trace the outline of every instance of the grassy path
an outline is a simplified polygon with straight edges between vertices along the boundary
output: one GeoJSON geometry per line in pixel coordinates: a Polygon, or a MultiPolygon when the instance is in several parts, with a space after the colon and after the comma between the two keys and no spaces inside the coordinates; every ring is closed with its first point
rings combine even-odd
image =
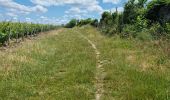
{"type": "Polygon", "coordinates": [[[120,38],[115,36],[116,37],[111,37],[103,35],[96,30],[91,27],[86,26],[86,27],[80,29],[80,30],[87,38],[93,42],[101,53],[101,58],[100,59],[102,62],[105,73],[106,74],[104,78],[104,87],[103,85],[104,92],[101,98],[103,100],[169,100],[170,98],[170,68],[169,70],[170,60],[169,58],[160,47],[155,46],[154,42],[148,42],[150,43],[135,40],[123,39],[120,38]]]}
{"type": "MultiPolygon", "coordinates": [[[[104,74],[104,69],[102,63],[102,61],[100,59],[100,55],[101,55],[99,50],[97,48],[95,44],[85,36],[84,35],[80,33],[81,37],[85,39],[86,41],[87,39],[87,41],[91,46],[94,50],[96,55],[96,77],[95,75],[96,81],[95,85],[96,89],[95,96],[95,100],[100,100],[102,95],[103,95],[104,90],[103,87],[104,82],[103,84],[104,74]]],[[[79,33],[78,30],[77,33],[79,33]]]]}
{"type": "Polygon", "coordinates": [[[20,99],[18,100],[27,99],[36,99],[43,100],[41,99],[54,100],[58,99],[63,100],[87,100],[95,98],[95,89],[94,82],[95,84],[96,61],[95,54],[92,47],[87,41],[83,39],[76,33],[72,30],[64,30],[62,33],[56,34],[50,33],[34,41],[27,42],[22,45],[14,50],[9,50],[5,52],[4,51],[0,52],[0,67],[1,65],[0,72],[0,99],[20,99]]]}
{"type": "Polygon", "coordinates": [[[163,50],[157,47],[154,43],[150,43],[127,39],[121,39],[118,37],[112,37],[104,36],[92,27],[86,26],[86,27],[70,29],[64,29],[61,31],[53,31],[41,36],[35,40],[30,40],[23,43],[18,47],[9,49],[5,51],[0,51],[0,99],[5,100],[21,100],[25,99],[32,100],[95,100],[170,100],[170,61],[169,56],[166,55],[163,50]]]}

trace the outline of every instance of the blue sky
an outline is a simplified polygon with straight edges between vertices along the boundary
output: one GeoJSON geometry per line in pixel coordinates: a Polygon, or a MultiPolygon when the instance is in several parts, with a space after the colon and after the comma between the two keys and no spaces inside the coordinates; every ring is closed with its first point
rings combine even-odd
{"type": "Polygon", "coordinates": [[[126,1],[128,0],[0,0],[0,20],[6,20],[19,21],[23,22],[24,21],[29,22],[51,24],[63,24],[67,23],[70,19],[74,18],[79,19],[91,18],[95,18],[99,19],[103,11],[115,11],[115,8],[118,7],[118,11],[123,11],[123,7],[126,1]]]}

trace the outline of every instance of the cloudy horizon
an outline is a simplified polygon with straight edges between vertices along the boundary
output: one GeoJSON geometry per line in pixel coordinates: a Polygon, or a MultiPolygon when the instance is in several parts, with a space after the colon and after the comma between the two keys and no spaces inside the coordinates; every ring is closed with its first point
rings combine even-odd
{"type": "Polygon", "coordinates": [[[94,18],[99,19],[101,15],[102,12],[107,11],[115,11],[116,6],[117,7],[119,12],[123,11],[123,7],[126,1],[128,0],[62,0],[64,1],[58,0],[29,0],[25,1],[17,0],[0,0],[0,17],[1,21],[4,20],[20,21],[25,22],[30,22],[48,24],[63,24],[67,23],[70,19],[76,18],[77,19],[94,18]]]}

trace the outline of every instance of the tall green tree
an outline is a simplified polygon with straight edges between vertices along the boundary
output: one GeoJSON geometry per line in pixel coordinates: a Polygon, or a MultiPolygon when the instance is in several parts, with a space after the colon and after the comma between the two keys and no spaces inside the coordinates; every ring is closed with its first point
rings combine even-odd
{"type": "Polygon", "coordinates": [[[137,2],[138,7],[143,8],[147,1],[148,0],[138,0],[138,4],[137,2]]]}
{"type": "Polygon", "coordinates": [[[113,22],[113,18],[111,13],[106,11],[106,13],[105,11],[102,15],[102,18],[100,20],[100,26],[103,28],[110,28],[112,26],[113,22]]]}
{"type": "Polygon", "coordinates": [[[125,4],[124,9],[123,16],[123,20],[125,24],[134,24],[136,21],[139,15],[140,15],[144,16],[142,11],[144,11],[146,3],[147,3],[147,0],[130,0],[125,4]]]}
{"type": "Polygon", "coordinates": [[[126,24],[133,24],[134,23],[137,16],[135,2],[135,0],[130,0],[125,4],[124,8],[123,17],[123,22],[126,24]]]}

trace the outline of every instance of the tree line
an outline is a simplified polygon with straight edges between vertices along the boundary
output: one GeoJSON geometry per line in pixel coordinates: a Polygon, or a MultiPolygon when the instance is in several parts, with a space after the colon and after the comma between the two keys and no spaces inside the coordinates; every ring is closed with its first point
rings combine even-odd
{"type": "Polygon", "coordinates": [[[71,21],[64,26],[67,28],[72,28],[76,26],[80,26],[79,27],[90,24],[91,25],[95,27],[98,27],[99,23],[97,19],[87,18],[89,19],[85,19],[79,20],[75,19],[69,20],[71,21]]]}
{"type": "Polygon", "coordinates": [[[150,1],[144,0],[128,0],[128,1],[124,6],[124,11],[122,12],[118,12],[116,7],[116,11],[114,12],[112,12],[106,11],[102,13],[101,18],[99,21],[96,19],[91,19],[91,18],[80,20],[72,19],[69,23],[65,25],[65,27],[70,28],[74,27],[75,26],[81,26],[89,24],[95,27],[96,27],[105,34],[108,35],[119,35],[123,38],[131,37],[136,38],[143,39],[141,40],[154,39],[158,39],[163,38],[170,39],[170,0],[153,0],[149,2],[150,1]]]}

